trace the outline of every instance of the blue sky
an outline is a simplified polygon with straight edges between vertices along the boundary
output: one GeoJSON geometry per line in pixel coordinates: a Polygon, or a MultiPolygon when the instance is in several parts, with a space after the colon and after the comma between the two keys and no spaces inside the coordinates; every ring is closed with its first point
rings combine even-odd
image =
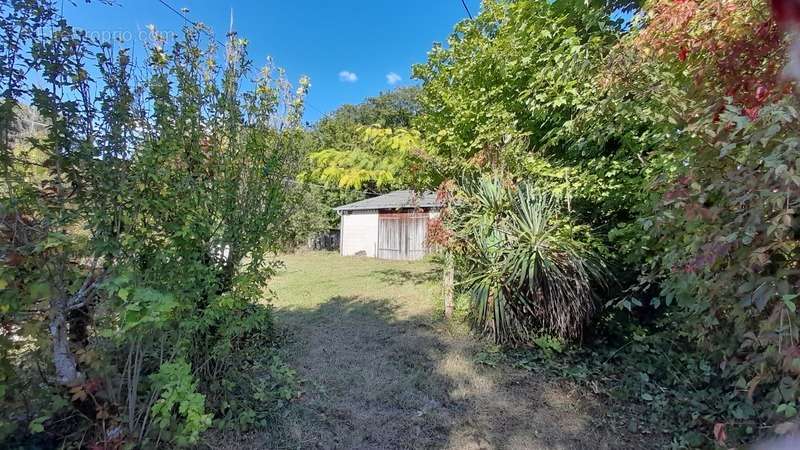
{"type": "MultiPolygon", "coordinates": [[[[306,121],[313,121],[342,104],[355,103],[393,87],[411,84],[410,69],[412,64],[425,61],[426,54],[434,41],[444,41],[458,21],[467,17],[460,0],[329,0],[290,1],[286,0],[232,0],[228,1],[164,0],[177,9],[188,8],[189,19],[210,24],[219,40],[223,40],[228,27],[231,8],[234,16],[234,27],[241,37],[248,39],[250,56],[256,65],[261,65],[269,54],[277,65],[286,68],[289,79],[296,82],[302,74],[310,76],[312,85],[306,110],[306,121]]],[[[97,3],[71,5],[65,1],[63,14],[73,25],[97,36],[115,36],[135,42],[146,33],[147,25],[152,24],[162,31],[180,31],[184,21],[157,0],[115,0],[115,6],[107,6],[97,3]]],[[[466,0],[473,15],[478,13],[480,0],[466,0]]],[[[142,57],[141,45],[134,45],[135,56],[142,57]]]]}

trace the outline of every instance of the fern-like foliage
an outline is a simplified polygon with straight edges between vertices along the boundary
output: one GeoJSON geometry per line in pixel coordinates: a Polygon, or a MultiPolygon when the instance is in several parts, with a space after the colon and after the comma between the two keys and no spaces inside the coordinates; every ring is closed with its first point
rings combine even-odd
{"type": "Polygon", "coordinates": [[[361,127],[358,131],[360,138],[356,144],[346,148],[325,148],[309,154],[311,168],[303,174],[304,178],[338,186],[342,188],[360,189],[369,184],[381,189],[390,189],[405,185],[411,174],[410,162],[414,151],[420,147],[420,136],[416,131],[403,129],[392,129],[376,127],[361,127]]]}

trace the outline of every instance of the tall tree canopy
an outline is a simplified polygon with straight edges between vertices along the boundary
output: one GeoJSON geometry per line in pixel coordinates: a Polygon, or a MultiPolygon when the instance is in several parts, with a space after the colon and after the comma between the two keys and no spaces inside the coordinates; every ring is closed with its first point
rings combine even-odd
{"type": "Polygon", "coordinates": [[[419,87],[404,87],[367,99],[358,105],[344,105],[318,122],[312,130],[314,150],[309,156],[309,166],[303,177],[306,180],[338,187],[342,189],[369,190],[373,192],[380,192],[408,186],[412,177],[411,159],[421,146],[418,133],[412,129],[412,123],[419,111],[419,87]]]}
{"type": "Polygon", "coordinates": [[[423,113],[418,127],[430,143],[428,147],[436,158],[432,167],[441,179],[485,172],[500,172],[508,175],[537,173],[556,190],[568,195],[580,195],[580,190],[597,188],[597,182],[580,176],[586,167],[592,168],[598,161],[586,161],[586,155],[571,158],[563,151],[566,147],[564,132],[576,114],[587,107],[595,91],[593,75],[620,35],[620,23],[611,20],[603,11],[583,6],[576,6],[567,12],[549,2],[537,1],[485,1],[481,14],[475,20],[459,23],[445,46],[437,45],[430,51],[427,63],[414,66],[414,75],[423,81],[423,113]]]}

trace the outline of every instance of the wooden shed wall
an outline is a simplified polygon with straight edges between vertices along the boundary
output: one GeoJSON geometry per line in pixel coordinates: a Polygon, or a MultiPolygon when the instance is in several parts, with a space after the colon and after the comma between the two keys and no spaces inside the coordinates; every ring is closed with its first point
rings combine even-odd
{"type": "Polygon", "coordinates": [[[430,218],[429,212],[407,211],[398,212],[388,211],[379,211],[377,250],[377,257],[381,259],[408,260],[418,260],[423,258],[427,252],[426,241],[428,222],[430,218]]]}
{"type": "Polygon", "coordinates": [[[438,209],[422,210],[359,210],[343,212],[341,216],[340,239],[340,253],[344,256],[360,255],[382,259],[405,260],[418,260],[423,258],[428,252],[426,240],[429,220],[439,215],[438,209]]]}

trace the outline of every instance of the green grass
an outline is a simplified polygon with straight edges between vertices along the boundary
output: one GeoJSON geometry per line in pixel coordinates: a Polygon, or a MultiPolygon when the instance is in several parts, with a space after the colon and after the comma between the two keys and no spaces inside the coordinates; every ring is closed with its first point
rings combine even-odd
{"type": "Polygon", "coordinates": [[[461,326],[446,325],[441,321],[440,276],[433,263],[386,261],[320,252],[306,252],[282,256],[285,266],[270,283],[276,324],[287,336],[280,350],[281,358],[298,374],[301,392],[265,432],[219,436],[212,448],[224,449],[387,448],[487,449],[498,448],[524,449],[577,448],[619,449],[647,447],[646,443],[605,419],[605,412],[598,399],[561,380],[545,379],[533,372],[504,365],[491,366],[491,349],[461,326]]]}
{"type": "Polygon", "coordinates": [[[361,257],[343,257],[334,252],[302,252],[295,254],[283,255],[280,259],[285,263],[285,267],[271,283],[271,289],[275,295],[273,303],[279,310],[300,308],[313,309],[335,297],[388,298],[405,305],[404,311],[411,313],[424,313],[436,307],[440,294],[439,276],[434,266],[427,262],[390,261],[361,257]]]}

